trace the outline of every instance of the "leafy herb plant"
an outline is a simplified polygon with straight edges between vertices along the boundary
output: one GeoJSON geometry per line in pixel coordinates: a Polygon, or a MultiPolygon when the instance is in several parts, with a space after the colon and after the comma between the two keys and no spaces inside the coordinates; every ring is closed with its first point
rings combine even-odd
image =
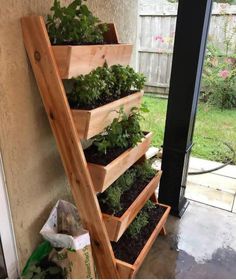
{"type": "Polygon", "coordinates": [[[118,179],[103,193],[99,195],[99,199],[100,205],[104,206],[105,205],[111,210],[113,214],[116,214],[123,209],[122,201],[122,198],[125,198],[126,192],[134,187],[135,187],[136,182],[143,182],[144,184],[155,176],[156,171],[155,170],[151,168],[151,164],[147,161],[143,162],[145,163],[135,165],[133,166],[129,169],[118,179]]]}
{"type": "Polygon", "coordinates": [[[155,206],[155,204],[149,200],[145,205],[144,207],[132,223],[129,227],[127,231],[128,235],[130,235],[131,238],[133,238],[137,239],[138,235],[141,231],[143,227],[145,227],[148,223],[149,222],[148,217],[149,219],[148,211],[154,208],[155,206]]]}
{"type": "Polygon", "coordinates": [[[81,75],[76,78],[72,79],[72,88],[67,94],[69,102],[71,107],[75,109],[90,109],[95,108],[113,101],[130,94],[134,91],[140,91],[144,87],[145,79],[144,74],[137,73],[129,66],[116,65],[109,67],[105,64],[104,67],[99,67],[94,70],[86,75],[81,75]]]}
{"type": "Polygon", "coordinates": [[[61,7],[59,0],[54,0],[54,3],[51,9],[53,15],[48,15],[46,24],[49,36],[52,44],[100,44],[104,42],[103,35],[106,30],[107,32],[107,25],[99,25],[100,21],[97,17],[93,16],[92,12],[88,8],[83,2],[82,0],[75,0],[70,4],[66,7],[61,7]]]}
{"type": "Polygon", "coordinates": [[[142,118],[141,112],[143,108],[139,109],[135,107],[131,109],[131,114],[128,116],[121,107],[118,118],[115,118],[110,126],[107,127],[104,133],[95,137],[93,145],[97,146],[97,150],[101,155],[106,155],[108,150],[114,149],[118,148],[125,149],[136,146],[138,142],[140,142],[144,135],[141,129],[139,122],[142,118]]]}

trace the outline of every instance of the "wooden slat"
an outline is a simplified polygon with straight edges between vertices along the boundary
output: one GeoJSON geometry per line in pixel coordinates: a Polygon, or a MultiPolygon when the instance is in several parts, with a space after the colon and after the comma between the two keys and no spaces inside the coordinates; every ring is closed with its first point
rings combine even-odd
{"type": "Polygon", "coordinates": [[[107,126],[111,124],[114,118],[118,117],[120,108],[123,107],[125,114],[129,115],[133,107],[140,107],[142,100],[143,92],[138,92],[133,94],[115,101],[95,109],[91,110],[72,110],[72,114],[76,128],[78,132],[80,139],[85,139],[87,140],[96,135],[102,132],[107,126]]]}
{"type": "Polygon", "coordinates": [[[118,33],[116,27],[117,26],[113,23],[110,23],[106,24],[108,28],[107,32],[104,33],[103,36],[106,43],[113,44],[119,44],[119,40],[118,33]]]}
{"type": "Polygon", "coordinates": [[[145,154],[148,149],[151,142],[152,133],[151,132],[146,135],[144,139],[134,147],[129,149],[122,154],[110,163],[108,165],[104,166],[96,164],[88,163],[88,167],[93,181],[95,190],[98,192],[103,192],[129,168],[141,157],[145,154]]]}
{"type": "Polygon", "coordinates": [[[89,73],[93,70],[100,66],[103,66],[105,62],[110,66],[115,64],[128,65],[130,62],[133,46],[130,44],[113,44],[109,45],[100,45],[78,46],[53,46],[53,51],[59,71],[61,79],[69,79],[73,77],[76,77],[82,74],[84,75],[89,73]]]}
{"type": "Polygon", "coordinates": [[[64,166],[67,175],[71,186],[72,193],[84,227],[89,231],[91,238],[93,253],[99,274],[101,278],[118,278],[114,255],[103,221],[96,195],[94,191],[93,184],[87,168],[87,164],[84,156],[82,147],[75,128],[63,85],[61,80],[59,74],[44,22],[43,18],[38,16],[25,17],[21,20],[25,45],[35,76],[48,117],[49,121],[57,143],[64,166]]]}
{"type": "MultiPolygon", "coordinates": [[[[139,195],[126,211],[121,217],[117,217],[113,215],[103,214],[103,218],[106,226],[109,237],[111,241],[118,241],[124,232],[128,227],[134,219],[139,212],[143,207],[147,201],[151,196],[157,187],[161,177],[162,172],[160,170],[156,175],[149,183],[139,195]]],[[[157,201],[154,202],[157,203],[157,201]]]]}
{"type": "Polygon", "coordinates": [[[140,48],[138,51],[138,52],[143,53],[148,53],[163,54],[169,54],[169,55],[173,54],[173,51],[168,50],[164,49],[161,50],[153,48],[140,48]]]}

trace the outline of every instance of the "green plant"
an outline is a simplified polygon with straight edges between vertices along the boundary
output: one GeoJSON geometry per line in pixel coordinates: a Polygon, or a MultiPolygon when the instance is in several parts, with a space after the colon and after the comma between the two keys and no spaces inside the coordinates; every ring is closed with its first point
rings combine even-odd
{"type": "Polygon", "coordinates": [[[155,204],[149,200],[148,200],[145,205],[144,207],[129,227],[127,231],[128,235],[132,238],[138,239],[138,234],[141,232],[142,228],[146,226],[149,222],[148,217],[149,219],[149,215],[148,213],[151,209],[155,208],[155,204]]]}
{"type": "Polygon", "coordinates": [[[147,161],[146,160],[143,164],[134,166],[134,167],[136,171],[137,177],[144,181],[146,181],[154,177],[156,173],[156,171],[152,168],[150,163],[147,161]]]}
{"type": "Polygon", "coordinates": [[[96,105],[101,96],[101,93],[106,90],[106,85],[104,81],[99,76],[96,71],[92,71],[90,74],[83,76],[82,75],[74,79],[73,80],[73,88],[71,92],[67,94],[68,100],[72,108],[80,107],[84,107],[88,105],[92,106],[92,107],[96,105]]]}
{"type": "Polygon", "coordinates": [[[114,65],[112,66],[111,67],[111,72],[115,79],[114,89],[113,90],[116,94],[121,95],[128,92],[133,88],[139,90],[143,88],[145,81],[146,80],[143,74],[137,73],[134,70],[134,69],[129,66],[124,67],[120,65],[114,65]]]}
{"type": "Polygon", "coordinates": [[[94,16],[85,4],[82,4],[82,0],[75,0],[70,4],[66,7],[61,7],[59,0],[54,0],[53,6],[51,7],[52,15],[48,15],[46,24],[49,36],[52,44],[96,44],[103,43],[104,40],[103,37],[104,32],[108,30],[106,25],[99,25],[100,21],[97,17],[94,16]]]}
{"type": "MultiPolygon", "coordinates": [[[[151,170],[151,166],[149,162],[148,161],[141,164],[138,164],[133,166],[129,169],[114,182],[104,193],[100,194],[99,198],[99,202],[108,206],[113,212],[115,215],[118,211],[122,210],[121,200],[121,196],[133,186],[134,186],[136,181],[140,181],[144,182],[148,179],[152,178],[155,174],[155,170],[152,169],[152,177],[150,177],[151,173],[150,168],[151,170]],[[150,175],[148,176],[144,175],[145,170],[150,175]],[[142,168],[144,171],[141,172],[142,168]]],[[[151,206],[148,203],[147,206],[151,206]]]]}
{"type": "Polygon", "coordinates": [[[131,168],[131,169],[128,170],[118,179],[102,194],[100,195],[99,199],[100,203],[105,204],[111,209],[112,209],[113,213],[114,214],[121,210],[122,210],[121,201],[121,197],[124,192],[131,188],[135,181],[135,177],[136,175],[135,170],[131,168]]]}
{"type": "Polygon", "coordinates": [[[129,66],[115,65],[109,68],[106,63],[103,67],[99,67],[94,70],[86,75],[81,75],[76,78],[72,79],[72,90],[67,93],[68,99],[70,104],[72,108],[95,107],[108,103],[112,101],[120,98],[124,95],[128,95],[132,90],[138,91],[142,89],[144,85],[145,81],[145,77],[141,74],[136,72],[129,66]]]}
{"type": "MultiPolygon", "coordinates": [[[[32,262],[28,268],[28,271],[22,277],[22,278],[27,279],[47,279],[52,278],[57,279],[59,275],[62,279],[63,275],[63,270],[59,267],[52,263],[48,261],[46,261],[47,262],[47,266],[37,262],[32,262]]],[[[44,259],[42,262],[46,262],[45,261],[44,259]]]]}
{"type": "Polygon", "coordinates": [[[114,119],[111,125],[106,128],[104,133],[95,137],[93,144],[97,147],[98,151],[101,155],[105,155],[109,149],[118,148],[124,149],[136,146],[138,142],[140,142],[143,137],[143,133],[139,123],[142,118],[141,111],[146,110],[144,107],[139,108],[133,107],[129,116],[125,114],[123,108],[120,109],[118,118],[114,119]]]}

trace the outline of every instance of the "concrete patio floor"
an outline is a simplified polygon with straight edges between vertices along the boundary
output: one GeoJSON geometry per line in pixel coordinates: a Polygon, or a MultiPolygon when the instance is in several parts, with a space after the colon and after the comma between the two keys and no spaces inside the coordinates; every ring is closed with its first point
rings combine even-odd
{"type": "MultiPolygon", "coordinates": [[[[229,165],[221,169],[213,172],[200,175],[188,175],[186,190],[185,194],[186,198],[212,206],[232,212],[236,213],[236,165],[229,165]]],[[[217,167],[221,165],[221,163],[193,157],[191,156],[189,166],[189,172],[197,172],[212,169],[217,167]]],[[[155,168],[160,169],[161,167],[161,159],[157,159],[154,164],[155,168]]]]}
{"type": "Polygon", "coordinates": [[[211,278],[215,279],[226,278],[231,279],[236,278],[236,214],[202,204],[191,201],[182,219],[180,219],[170,216],[167,223],[167,236],[160,236],[158,237],[136,277],[139,278],[172,278],[177,279],[182,278],[187,279],[194,278],[207,279],[211,278]]]}
{"type": "MultiPolygon", "coordinates": [[[[225,167],[214,172],[200,175],[189,175],[188,178],[185,196],[189,199],[213,206],[219,208],[236,213],[236,203],[235,199],[236,195],[236,166],[229,165],[225,167]]],[[[206,160],[197,158],[191,157],[189,167],[189,171],[193,172],[211,169],[218,167],[221,163],[206,160]]]]}

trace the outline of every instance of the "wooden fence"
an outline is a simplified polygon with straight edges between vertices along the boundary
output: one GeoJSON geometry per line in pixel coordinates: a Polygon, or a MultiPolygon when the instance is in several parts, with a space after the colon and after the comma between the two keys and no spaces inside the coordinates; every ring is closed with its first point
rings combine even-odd
{"type": "MultiPolygon", "coordinates": [[[[140,0],[139,11],[139,15],[137,48],[138,52],[137,59],[138,70],[147,76],[146,92],[150,92],[162,94],[168,94],[172,60],[173,49],[177,12],[177,4],[170,3],[165,0],[140,0]]],[[[220,4],[214,4],[209,35],[209,40],[215,45],[220,48],[221,51],[225,51],[226,45],[226,41],[231,41],[229,48],[230,53],[236,53],[236,5],[220,4]]]]}

